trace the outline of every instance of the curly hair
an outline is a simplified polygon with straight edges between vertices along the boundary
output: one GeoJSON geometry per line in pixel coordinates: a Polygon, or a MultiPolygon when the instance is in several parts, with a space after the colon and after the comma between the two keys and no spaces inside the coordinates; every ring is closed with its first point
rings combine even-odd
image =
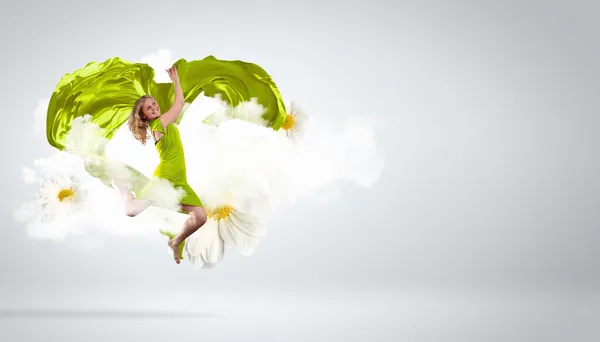
{"type": "Polygon", "coordinates": [[[146,141],[149,137],[148,128],[148,121],[143,114],[142,106],[145,99],[149,98],[153,98],[149,95],[144,95],[139,98],[135,103],[131,112],[129,116],[128,125],[131,132],[132,132],[135,139],[141,141],[142,144],[145,145],[146,141]]]}

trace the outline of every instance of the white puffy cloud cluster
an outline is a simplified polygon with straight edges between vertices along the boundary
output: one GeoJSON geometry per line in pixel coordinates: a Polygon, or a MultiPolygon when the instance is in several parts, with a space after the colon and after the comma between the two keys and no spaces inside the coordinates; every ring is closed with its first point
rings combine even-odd
{"type": "MultiPolygon", "coordinates": [[[[188,181],[207,207],[207,211],[227,208],[229,222],[213,214],[208,224],[190,238],[186,247],[187,256],[194,266],[201,268],[218,262],[223,258],[223,244],[231,245],[244,254],[251,254],[266,231],[264,220],[283,200],[289,203],[311,196],[318,197],[322,189],[332,183],[341,181],[350,182],[363,187],[369,187],[377,181],[385,164],[378,152],[373,125],[366,119],[357,119],[327,123],[303,112],[299,106],[293,104],[293,115],[287,123],[297,129],[276,131],[264,126],[260,120],[261,106],[253,100],[232,108],[219,99],[200,96],[187,109],[179,128],[184,146],[188,181]],[[208,117],[217,125],[208,125],[202,122],[208,117]]],[[[108,233],[146,236],[166,229],[176,234],[186,216],[175,211],[153,207],[135,218],[127,217],[124,213],[121,199],[117,191],[91,176],[84,168],[84,158],[66,151],[33,162],[34,168],[23,168],[23,177],[27,184],[55,181],[55,186],[38,190],[61,208],[75,203],[58,200],[61,189],[71,188],[70,180],[77,183],[77,191],[85,194],[77,204],[75,213],[69,217],[45,221],[40,200],[33,200],[23,205],[16,214],[19,220],[25,223],[30,236],[58,241],[73,235],[84,235],[92,229],[108,233]]],[[[104,150],[111,166],[107,170],[115,177],[126,179],[132,175],[126,166],[132,167],[150,178],[159,160],[153,144],[142,145],[133,139],[125,124],[110,141],[101,138],[99,128],[87,118],[82,118],[74,123],[70,136],[72,140],[68,147],[71,152],[85,151],[93,154],[104,150]]],[[[155,68],[159,80],[165,69],[175,60],[167,49],[141,59],[155,68]]],[[[42,113],[47,100],[41,99],[35,111],[35,129],[40,130],[44,123],[42,113]]],[[[174,200],[174,192],[163,189],[162,194],[167,194],[167,202],[174,200]]]]}

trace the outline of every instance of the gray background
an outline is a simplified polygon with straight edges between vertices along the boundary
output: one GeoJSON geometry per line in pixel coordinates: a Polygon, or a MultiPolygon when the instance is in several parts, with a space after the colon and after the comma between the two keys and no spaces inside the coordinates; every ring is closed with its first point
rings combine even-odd
{"type": "Polygon", "coordinates": [[[2,1],[0,11],[2,56],[0,93],[3,109],[2,158],[3,162],[0,255],[0,340],[11,341],[223,340],[376,341],[598,341],[599,215],[598,93],[599,6],[590,1],[435,1],[271,2],[165,1],[30,2],[2,1]],[[242,59],[263,65],[277,82],[286,98],[298,100],[311,115],[333,118],[368,117],[378,122],[376,139],[387,166],[370,190],[349,183],[331,184],[344,192],[337,201],[321,204],[306,200],[280,209],[270,220],[271,231],[251,258],[229,253],[221,269],[196,273],[184,265],[176,266],[164,252],[163,243],[114,236],[102,250],[84,251],[65,244],[30,239],[12,217],[16,207],[32,197],[34,189],[23,184],[19,168],[49,153],[44,135],[33,132],[33,112],[40,98],[48,97],[61,76],[92,61],[117,56],[133,60],[166,47],[175,55],[194,60],[211,54],[224,59],[242,59]]]}

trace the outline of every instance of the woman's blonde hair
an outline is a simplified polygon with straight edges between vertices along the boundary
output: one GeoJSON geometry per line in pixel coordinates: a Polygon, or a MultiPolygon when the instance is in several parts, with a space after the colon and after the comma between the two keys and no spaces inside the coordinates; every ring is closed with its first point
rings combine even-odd
{"type": "Polygon", "coordinates": [[[139,98],[135,103],[129,116],[128,125],[131,132],[132,132],[135,139],[141,141],[142,144],[145,145],[146,141],[149,137],[148,130],[148,121],[143,114],[143,110],[142,106],[145,99],[149,98],[153,98],[149,95],[144,95],[139,98]]]}

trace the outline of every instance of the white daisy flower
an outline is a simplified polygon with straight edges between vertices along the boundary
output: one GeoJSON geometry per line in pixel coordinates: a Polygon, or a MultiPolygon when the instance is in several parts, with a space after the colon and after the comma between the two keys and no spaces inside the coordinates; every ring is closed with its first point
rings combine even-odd
{"type": "Polygon", "coordinates": [[[295,141],[301,139],[304,135],[308,126],[309,122],[309,118],[303,110],[294,102],[292,102],[289,107],[290,108],[285,119],[280,128],[282,130],[283,130],[288,138],[295,141]]]}
{"type": "Polygon", "coordinates": [[[266,202],[255,199],[243,199],[233,196],[230,190],[229,195],[204,207],[208,219],[205,225],[198,230],[187,239],[183,248],[183,253],[195,269],[208,268],[215,268],[222,261],[226,244],[235,249],[243,255],[251,255],[266,232],[265,224],[266,202]]]}
{"type": "MultiPolygon", "coordinates": [[[[37,199],[25,203],[18,208],[15,213],[15,220],[26,223],[29,235],[33,237],[49,239],[57,241],[63,240],[68,236],[74,234],[80,234],[84,232],[83,222],[89,212],[87,204],[89,196],[87,188],[83,186],[76,175],[60,172],[55,172],[40,181],[39,191],[36,195],[37,199]]],[[[25,169],[28,174],[26,177],[38,179],[37,175],[31,174],[33,170],[25,169]]]]}
{"type": "Polygon", "coordinates": [[[41,182],[40,191],[38,195],[38,204],[39,202],[43,222],[67,218],[81,211],[83,205],[87,197],[87,191],[79,183],[77,178],[73,175],[67,175],[60,173],[41,182]]]}
{"type": "Polygon", "coordinates": [[[242,208],[238,205],[233,205],[227,204],[212,208],[208,207],[206,208],[208,219],[216,222],[219,234],[226,244],[236,249],[243,255],[251,255],[266,232],[263,215],[254,208],[242,208]]]}

